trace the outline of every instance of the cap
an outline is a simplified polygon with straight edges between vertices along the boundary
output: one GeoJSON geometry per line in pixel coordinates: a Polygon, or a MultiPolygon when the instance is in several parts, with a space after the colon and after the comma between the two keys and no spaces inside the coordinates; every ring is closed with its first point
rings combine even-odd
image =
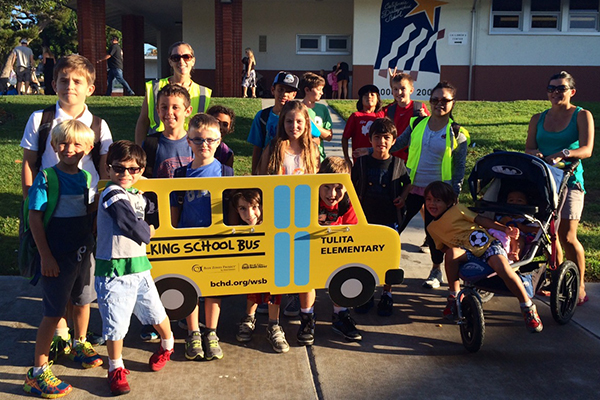
{"type": "Polygon", "coordinates": [[[287,86],[294,89],[294,90],[298,91],[298,88],[299,78],[295,75],[284,71],[280,71],[276,76],[273,82],[273,86],[280,84],[287,86]]]}
{"type": "Polygon", "coordinates": [[[28,43],[28,39],[24,38],[22,38],[20,42],[21,44],[26,43],[28,43]]]}
{"type": "Polygon", "coordinates": [[[379,89],[377,86],[370,84],[369,84],[361,87],[358,92],[358,96],[361,97],[366,94],[369,93],[379,93],[379,89]]]}

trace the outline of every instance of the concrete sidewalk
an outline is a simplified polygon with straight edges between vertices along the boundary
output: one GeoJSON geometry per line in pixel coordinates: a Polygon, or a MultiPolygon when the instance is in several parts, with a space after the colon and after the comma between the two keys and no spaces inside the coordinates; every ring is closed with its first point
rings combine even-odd
{"type": "MultiPolygon", "coordinates": [[[[531,334],[524,328],[517,301],[511,297],[496,296],[485,305],[485,343],[478,353],[471,354],[463,347],[458,326],[444,321],[441,316],[447,292],[444,284],[439,290],[425,290],[421,285],[431,266],[430,256],[419,251],[424,236],[422,220],[416,216],[402,235],[401,267],[405,270],[405,283],[394,287],[394,314],[390,317],[378,317],[375,309],[364,315],[352,314],[363,336],[360,343],[347,342],[331,330],[332,305],[325,290],[318,291],[316,307],[317,324],[315,346],[299,347],[295,340],[299,320],[282,317],[282,325],[291,348],[287,354],[275,354],[266,338],[267,316],[259,315],[254,337],[250,343],[240,344],[234,338],[246,305],[244,295],[224,298],[218,332],[224,353],[224,359],[207,362],[189,362],[184,357],[184,341],[186,333],[173,324],[176,343],[172,361],[160,372],[149,372],[148,359],[159,344],[143,342],[139,339],[141,326],[134,317],[125,343],[124,362],[131,373],[128,377],[132,390],[127,399],[173,398],[248,399],[450,399],[466,397],[492,399],[596,399],[600,390],[600,362],[600,284],[587,284],[590,301],[577,309],[573,321],[561,327],[552,319],[546,298],[535,300],[545,327],[541,334],[531,334]]],[[[39,287],[31,287],[23,278],[0,276],[0,399],[15,399],[32,397],[23,392],[24,375],[33,362],[36,330],[41,318],[41,295],[39,287]]],[[[62,358],[52,367],[54,374],[75,387],[68,399],[97,399],[111,396],[107,382],[106,346],[98,346],[105,363],[101,368],[85,370],[67,358],[62,358]]],[[[91,330],[100,331],[101,323],[97,307],[94,303],[90,323],[91,330]]],[[[340,137],[343,127],[336,125],[333,132],[340,137]]]]}

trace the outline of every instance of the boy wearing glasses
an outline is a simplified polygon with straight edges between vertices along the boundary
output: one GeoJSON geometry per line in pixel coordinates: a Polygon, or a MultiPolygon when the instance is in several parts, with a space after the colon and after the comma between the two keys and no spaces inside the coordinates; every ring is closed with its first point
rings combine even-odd
{"type": "MultiPolygon", "coordinates": [[[[190,119],[187,137],[187,141],[194,154],[194,159],[190,164],[175,171],[175,177],[191,177],[195,178],[229,176],[233,176],[233,169],[220,163],[214,156],[221,139],[220,125],[217,119],[207,114],[199,113],[190,119]]],[[[215,359],[221,359],[223,355],[216,332],[220,311],[221,298],[204,298],[206,327],[201,335],[198,319],[199,310],[197,305],[192,313],[186,317],[188,329],[188,337],[185,344],[185,355],[188,360],[215,359]]],[[[174,191],[171,195],[171,213],[172,225],[178,228],[201,227],[207,227],[211,225],[211,197],[210,192],[203,190],[190,190],[183,193],[174,191]]]]}
{"type": "Polygon", "coordinates": [[[129,141],[121,140],[112,144],[107,155],[107,167],[110,181],[102,193],[98,211],[97,261],[95,287],[98,297],[98,304],[103,323],[103,334],[106,339],[109,360],[108,379],[111,392],[115,395],[128,393],[130,389],[126,376],[130,373],[124,366],[122,357],[123,341],[129,327],[131,314],[135,314],[142,324],[154,326],[161,338],[160,347],[150,358],[149,365],[152,371],[160,371],[170,359],[173,352],[174,340],[169,321],[150,272],[151,266],[146,254],[146,246],[155,232],[154,227],[144,222],[145,198],[132,186],[140,179],[146,165],[146,156],[141,147],[129,141]]]}

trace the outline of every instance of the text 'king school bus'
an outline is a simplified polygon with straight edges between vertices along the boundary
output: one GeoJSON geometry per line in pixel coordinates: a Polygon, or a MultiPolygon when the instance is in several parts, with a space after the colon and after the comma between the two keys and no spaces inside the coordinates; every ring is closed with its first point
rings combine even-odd
{"type": "Polygon", "coordinates": [[[366,303],[373,294],[376,285],[402,283],[403,271],[399,268],[400,256],[400,241],[398,233],[391,228],[368,224],[348,174],[318,174],[317,175],[255,176],[211,178],[184,178],[140,180],[135,187],[156,197],[159,224],[155,235],[147,247],[147,255],[153,267],[152,272],[164,305],[171,319],[185,318],[193,309],[199,296],[214,296],[270,292],[276,294],[307,292],[311,289],[327,288],[331,299],[341,306],[353,307],[366,303]],[[322,184],[344,184],[359,221],[356,225],[325,226],[319,225],[319,189],[322,184]],[[175,228],[171,223],[170,199],[179,194],[189,196],[209,196],[212,210],[211,220],[207,227],[175,228]],[[241,225],[230,200],[232,193],[249,188],[258,189],[262,195],[262,223],[253,226],[241,225]]]}

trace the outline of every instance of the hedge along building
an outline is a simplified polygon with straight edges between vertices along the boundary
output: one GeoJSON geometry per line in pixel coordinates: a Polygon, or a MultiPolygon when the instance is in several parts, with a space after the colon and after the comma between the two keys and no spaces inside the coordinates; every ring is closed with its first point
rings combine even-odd
{"type": "MultiPolygon", "coordinates": [[[[352,72],[351,89],[354,95],[363,84],[374,83],[382,89],[384,97],[390,97],[387,73],[389,66],[410,73],[416,79],[414,99],[426,99],[430,88],[440,79],[452,81],[459,89],[459,99],[490,100],[545,99],[544,88],[550,75],[564,69],[575,75],[579,86],[578,100],[596,100],[591,88],[600,86],[600,75],[596,73],[600,58],[600,52],[595,51],[599,34],[599,0],[304,0],[183,0],[166,3],[160,0],[131,0],[124,2],[113,0],[76,0],[70,5],[78,11],[80,31],[80,53],[94,59],[105,53],[104,23],[122,30],[126,78],[137,92],[143,92],[143,45],[150,42],[159,48],[159,76],[169,76],[166,54],[169,45],[178,40],[189,42],[196,52],[195,81],[214,89],[215,96],[241,96],[241,58],[245,47],[252,47],[256,56],[258,73],[263,76],[266,90],[278,70],[288,70],[300,74],[306,71],[330,71],[333,65],[343,61],[348,63],[352,72]]],[[[106,79],[105,71],[99,71],[97,87],[100,94],[106,79]]]]}

